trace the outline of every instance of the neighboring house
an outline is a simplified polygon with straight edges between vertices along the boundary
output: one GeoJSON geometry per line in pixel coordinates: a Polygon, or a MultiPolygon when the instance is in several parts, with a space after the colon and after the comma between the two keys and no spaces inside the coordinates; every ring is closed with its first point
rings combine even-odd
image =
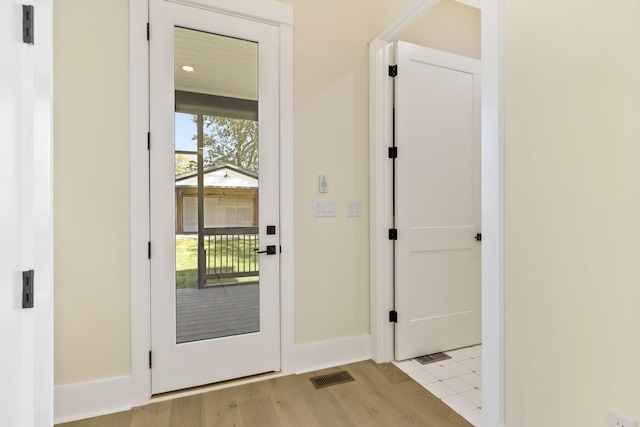
{"type": "MultiPolygon", "coordinates": [[[[258,222],[258,173],[239,167],[228,164],[222,164],[203,168],[204,192],[204,227],[210,228],[215,227],[257,226],[258,222]]],[[[192,171],[177,176],[175,185],[176,205],[176,234],[182,234],[196,233],[198,229],[198,180],[197,171],[192,171]]]]}

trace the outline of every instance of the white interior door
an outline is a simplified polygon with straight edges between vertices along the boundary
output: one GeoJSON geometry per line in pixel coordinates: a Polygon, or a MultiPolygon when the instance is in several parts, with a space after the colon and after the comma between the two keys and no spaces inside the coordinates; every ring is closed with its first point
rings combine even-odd
{"type": "Polygon", "coordinates": [[[279,246],[279,67],[279,32],[276,26],[163,0],[151,0],[150,5],[150,113],[151,303],[152,390],[154,394],[262,373],[280,370],[279,246]]]}
{"type": "Polygon", "coordinates": [[[2,143],[2,164],[0,168],[0,193],[3,197],[0,212],[0,336],[2,340],[0,355],[0,424],[8,426],[49,426],[53,424],[52,265],[51,144],[51,1],[35,1],[37,16],[34,44],[23,43],[23,2],[9,0],[0,2],[0,50],[6,61],[0,69],[0,139],[2,143]],[[23,308],[23,271],[34,270],[34,294],[27,298],[33,303],[33,308],[23,308]]]}
{"type": "Polygon", "coordinates": [[[481,343],[481,281],[480,276],[481,246],[476,236],[480,231],[480,61],[402,42],[395,45],[398,73],[395,79],[395,127],[398,155],[395,165],[395,214],[398,237],[395,246],[395,292],[397,317],[395,355],[400,360],[481,343]]]}

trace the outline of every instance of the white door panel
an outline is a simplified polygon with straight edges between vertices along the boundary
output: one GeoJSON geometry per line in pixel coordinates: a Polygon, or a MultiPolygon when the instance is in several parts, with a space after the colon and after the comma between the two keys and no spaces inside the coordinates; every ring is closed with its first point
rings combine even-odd
{"type": "Polygon", "coordinates": [[[411,321],[454,315],[458,313],[470,311],[467,307],[473,306],[474,300],[478,296],[476,292],[469,292],[467,283],[473,281],[475,272],[473,268],[474,259],[472,250],[452,250],[448,251],[428,251],[411,253],[411,276],[417,278],[412,294],[409,309],[411,321]]]}
{"type": "Polygon", "coordinates": [[[410,234],[403,237],[409,240],[407,244],[411,253],[423,251],[439,251],[458,249],[473,249],[477,246],[475,240],[469,240],[469,236],[476,232],[476,228],[471,226],[461,226],[457,227],[413,227],[410,234]]]}
{"type": "MultiPolygon", "coordinates": [[[[179,312],[176,307],[179,299],[176,288],[176,179],[174,175],[174,156],[177,151],[174,141],[174,82],[174,72],[180,72],[174,61],[176,28],[185,29],[195,39],[214,37],[246,41],[257,44],[259,141],[259,206],[258,237],[260,250],[264,250],[267,245],[279,246],[279,200],[278,137],[279,133],[278,66],[278,27],[163,0],[152,0],[150,4],[151,39],[150,46],[150,82],[151,86],[150,121],[151,136],[150,173],[151,240],[152,244],[151,271],[151,348],[153,352],[152,390],[154,394],[262,373],[280,370],[279,254],[270,255],[262,254],[259,258],[259,289],[258,294],[259,330],[216,338],[200,338],[189,342],[181,341],[177,334],[179,312]],[[266,234],[266,225],[276,225],[276,234],[266,234]]],[[[203,72],[201,67],[210,66],[221,58],[207,57],[206,49],[202,55],[207,60],[196,66],[195,75],[203,72]]],[[[219,286],[217,289],[193,289],[211,295],[221,289],[238,290],[219,286]]],[[[197,302],[193,307],[193,313],[207,309],[205,302],[197,302]]],[[[195,92],[199,89],[195,86],[188,91],[195,92]]],[[[220,95],[209,92],[200,92],[209,95],[220,95]]],[[[206,331],[208,325],[202,324],[202,329],[206,331]]],[[[207,248],[207,255],[214,250],[207,248]]]]}
{"type": "Polygon", "coordinates": [[[396,309],[399,315],[396,330],[396,359],[400,360],[480,343],[480,243],[474,239],[480,231],[480,160],[479,61],[398,41],[396,48],[398,74],[396,78],[396,143],[397,149],[395,191],[397,240],[396,245],[396,309]]]}

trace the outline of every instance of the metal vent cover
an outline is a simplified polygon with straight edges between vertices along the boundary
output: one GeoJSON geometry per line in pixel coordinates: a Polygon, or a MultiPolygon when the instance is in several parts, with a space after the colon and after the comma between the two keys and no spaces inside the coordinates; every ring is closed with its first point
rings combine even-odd
{"type": "Polygon", "coordinates": [[[350,382],[356,380],[346,371],[342,371],[334,373],[313,377],[309,379],[317,390],[318,389],[334,385],[350,382]]]}
{"type": "Polygon", "coordinates": [[[452,358],[444,353],[433,353],[435,354],[420,356],[421,357],[416,357],[415,360],[424,365],[427,364],[444,360],[450,359],[452,358]]]}

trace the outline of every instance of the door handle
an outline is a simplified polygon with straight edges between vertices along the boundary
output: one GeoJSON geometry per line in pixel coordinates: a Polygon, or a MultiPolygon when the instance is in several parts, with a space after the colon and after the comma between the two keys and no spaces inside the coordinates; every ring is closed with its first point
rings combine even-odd
{"type": "Polygon", "coordinates": [[[274,255],[277,253],[275,245],[268,245],[264,251],[259,251],[258,248],[254,248],[254,252],[255,250],[257,254],[265,253],[268,255],[274,255]]]}

